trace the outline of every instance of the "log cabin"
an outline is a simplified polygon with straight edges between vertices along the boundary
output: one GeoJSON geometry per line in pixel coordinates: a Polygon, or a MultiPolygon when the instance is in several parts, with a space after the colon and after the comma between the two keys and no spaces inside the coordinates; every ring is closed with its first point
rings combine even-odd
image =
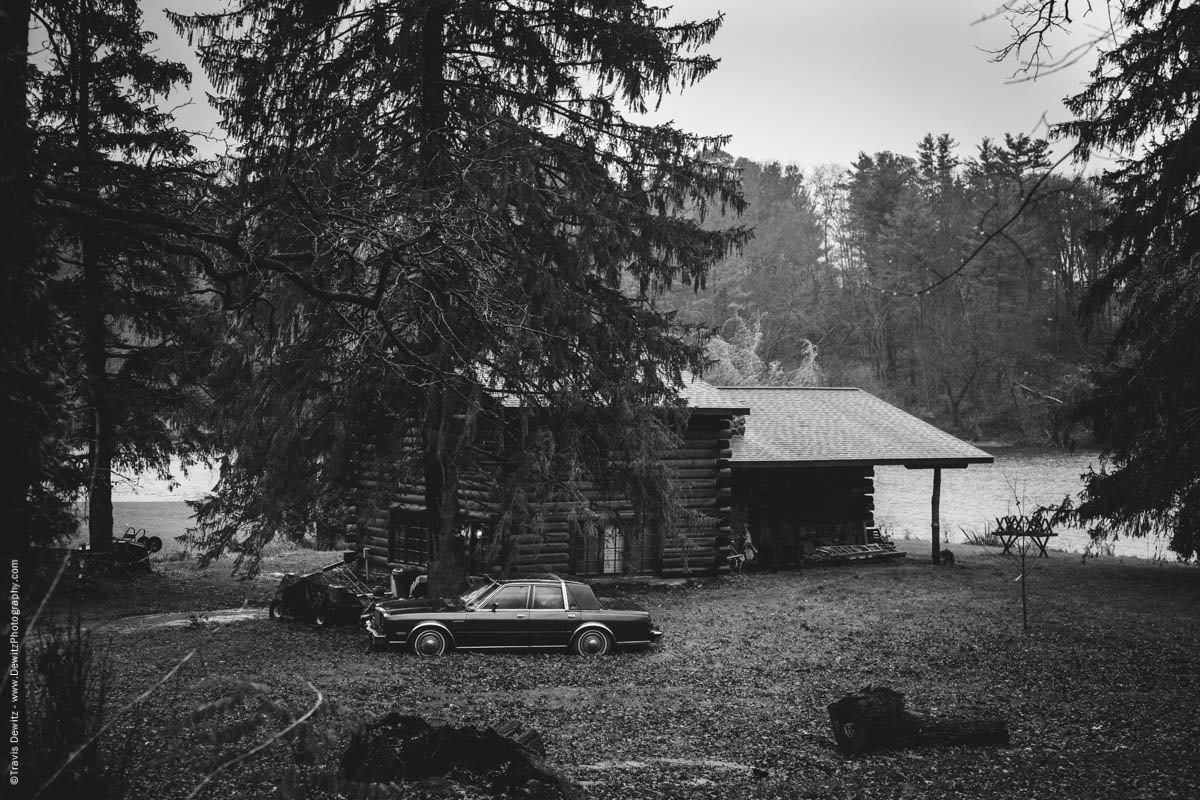
{"type": "MultiPolygon", "coordinates": [[[[629,573],[700,574],[717,568],[718,542],[730,540],[730,437],[734,420],[750,412],[706,383],[689,377],[683,394],[689,414],[675,447],[660,454],[671,474],[673,506],[669,524],[647,534],[638,530],[632,502],[587,482],[572,498],[538,504],[533,519],[502,536],[495,535],[502,522],[500,488],[506,484],[501,463],[479,464],[463,476],[458,498],[473,569],[507,575],[540,572],[586,576],[629,573]]],[[[430,552],[420,471],[400,464],[386,464],[367,471],[360,480],[354,523],[346,538],[355,543],[367,572],[388,572],[427,564],[430,552]]],[[[405,451],[416,452],[416,437],[405,451]]]]}
{"type": "MultiPolygon", "coordinates": [[[[547,572],[584,576],[632,573],[670,575],[707,574],[722,568],[729,541],[747,538],[759,549],[765,566],[795,566],[818,547],[870,543],[875,539],[873,485],[874,465],[900,464],[910,468],[934,470],[933,520],[935,537],[940,470],[990,462],[990,455],[861,390],[836,388],[719,388],[687,375],[681,394],[690,412],[677,446],[661,453],[672,476],[675,501],[669,524],[647,534],[634,531],[632,502],[592,486],[570,501],[541,504],[535,521],[501,538],[493,535],[499,524],[499,465],[485,465],[463,478],[459,499],[472,566],[482,572],[513,574],[547,572]]],[[[350,535],[367,571],[383,572],[423,565],[428,561],[429,547],[421,482],[398,466],[384,465],[365,473],[350,535]]]]}

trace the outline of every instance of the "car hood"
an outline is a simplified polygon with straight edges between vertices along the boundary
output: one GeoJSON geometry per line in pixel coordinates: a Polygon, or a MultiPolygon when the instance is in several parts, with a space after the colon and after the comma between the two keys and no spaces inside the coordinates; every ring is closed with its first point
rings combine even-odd
{"type": "Polygon", "coordinates": [[[446,612],[464,610],[464,604],[458,600],[448,600],[440,598],[402,598],[380,602],[374,607],[388,614],[424,614],[434,612],[446,612]]]}

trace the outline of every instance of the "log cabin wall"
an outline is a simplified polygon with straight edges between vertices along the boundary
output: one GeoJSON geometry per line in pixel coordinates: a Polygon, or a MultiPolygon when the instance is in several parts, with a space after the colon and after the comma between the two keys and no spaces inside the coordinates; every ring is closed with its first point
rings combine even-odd
{"type": "MultiPolygon", "coordinates": [[[[530,522],[510,534],[503,548],[489,548],[485,540],[479,547],[477,565],[484,572],[496,567],[510,574],[538,572],[584,575],[614,573],[698,574],[716,568],[716,537],[729,534],[730,488],[732,477],[729,465],[732,416],[693,414],[680,446],[661,455],[673,471],[676,508],[668,524],[637,534],[634,530],[634,508],[629,498],[615,497],[595,484],[583,484],[578,501],[536,504],[530,522]]],[[[424,484],[418,469],[386,464],[365,472],[360,480],[360,501],[355,510],[356,524],[351,534],[366,551],[368,569],[384,571],[428,561],[424,517],[424,484]]],[[[463,475],[460,502],[464,521],[489,533],[496,523],[497,465],[482,465],[473,473],[463,475]]]]}
{"type": "Polygon", "coordinates": [[[738,518],[746,522],[763,564],[767,566],[786,566],[798,564],[802,556],[818,546],[844,544],[865,544],[874,525],[873,468],[869,466],[834,467],[760,467],[734,468],[732,485],[733,505],[738,518]]]}
{"type": "Polygon", "coordinates": [[[663,458],[675,471],[680,513],[673,531],[668,531],[662,546],[661,574],[690,574],[710,572],[716,569],[717,550],[716,541],[718,537],[728,537],[730,533],[730,510],[732,473],[729,465],[732,416],[720,414],[695,414],[690,419],[681,448],[664,453],[663,458]]]}
{"type": "MultiPolygon", "coordinates": [[[[389,572],[393,568],[427,564],[429,549],[423,479],[415,469],[397,465],[380,465],[363,472],[359,480],[358,501],[352,509],[353,523],[346,538],[360,552],[366,551],[365,565],[368,570],[389,572]]],[[[489,474],[483,471],[460,476],[459,504],[463,521],[475,531],[488,530],[490,521],[496,516],[492,482],[489,474]]]]}

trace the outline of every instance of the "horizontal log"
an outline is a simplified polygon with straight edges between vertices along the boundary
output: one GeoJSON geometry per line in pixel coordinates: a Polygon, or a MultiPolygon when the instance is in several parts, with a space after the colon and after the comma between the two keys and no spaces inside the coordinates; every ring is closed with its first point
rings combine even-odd
{"type": "Polygon", "coordinates": [[[517,549],[521,557],[538,556],[552,557],[558,555],[564,556],[569,554],[571,549],[569,543],[545,543],[541,545],[522,545],[517,549]]]}
{"type": "Polygon", "coordinates": [[[1005,746],[1009,745],[1009,736],[1005,720],[997,718],[938,718],[905,711],[903,694],[885,687],[869,687],[861,691],[848,695],[827,707],[836,743],[843,752],[850,754],[872,752],[881,748],[940,745],[1005,746]]]}
{"type": "Polygon", "coordinates": [[[671,478],[672,482],[685,481],[700,479],[705,479],[709,481],[716,479],[720,471],[713,462],[702,467],[681,469],[676,469],[671,478]]]}
{"type": "Polygon", "coordinates": [[[687,559],[686,563],[681,559],[663,559],[660,564],[660,570],[667,571],[685,570],[691,572],[703,572],[711,570],[715,563],[715,559],[711,557],[704,558],[695,557],[687,559]]]}
{"type": "Polygon", "coordinates": [[[678,460],[699,459],[710,459],[716,457],[720,452],[714,447],[691,447],[685,448],[667,450],[662,452],[661,457],[665,460],[674,461],[678,460]]]}
{"type": "Polygon", "coordinates": [[[667,456],[661,456],[660,461],[675,470],[698,469],[711,469],[716,468],[716,458],[710,453],[702,457],[674,458],[667,456]]]}
{"type": "Polygon", "coordinates": [[[559,575],[570,574],[570,566],[568,562],[564,562],[537,563],[523,564],[515,563],[511,566],[507,577],[514,578],[523,575],[538,575],[546,573],[553,573],[559,575]]]}

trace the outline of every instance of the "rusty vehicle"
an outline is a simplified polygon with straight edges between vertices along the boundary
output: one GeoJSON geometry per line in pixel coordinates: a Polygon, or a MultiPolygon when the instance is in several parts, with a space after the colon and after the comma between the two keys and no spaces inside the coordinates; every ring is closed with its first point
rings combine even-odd
{"type": "Polygon", "coordinates": [[[313,622],[319,626],[355,623],[375,597],[372,589],[354,573],[352,562],[342,561],[304,575],[290,573],[283,576],[268,610],[269,617],[274,620],[299,619],[313,622]]]}
{"type": "Polygon", "coordinates": [[[588,584],[556,578],[519,579],[500,581],[489,579],[469,592],[450,601],[425,598],[386,601],[375,604],[366,616],[366,629],[371,650],[380,650],[399,644],[422,656],[439,656],[453,649],[568,649],[580,655],[605,655],[617,647],[654,644],[664,636],[645,610],[604,608],[588,584]]]}

